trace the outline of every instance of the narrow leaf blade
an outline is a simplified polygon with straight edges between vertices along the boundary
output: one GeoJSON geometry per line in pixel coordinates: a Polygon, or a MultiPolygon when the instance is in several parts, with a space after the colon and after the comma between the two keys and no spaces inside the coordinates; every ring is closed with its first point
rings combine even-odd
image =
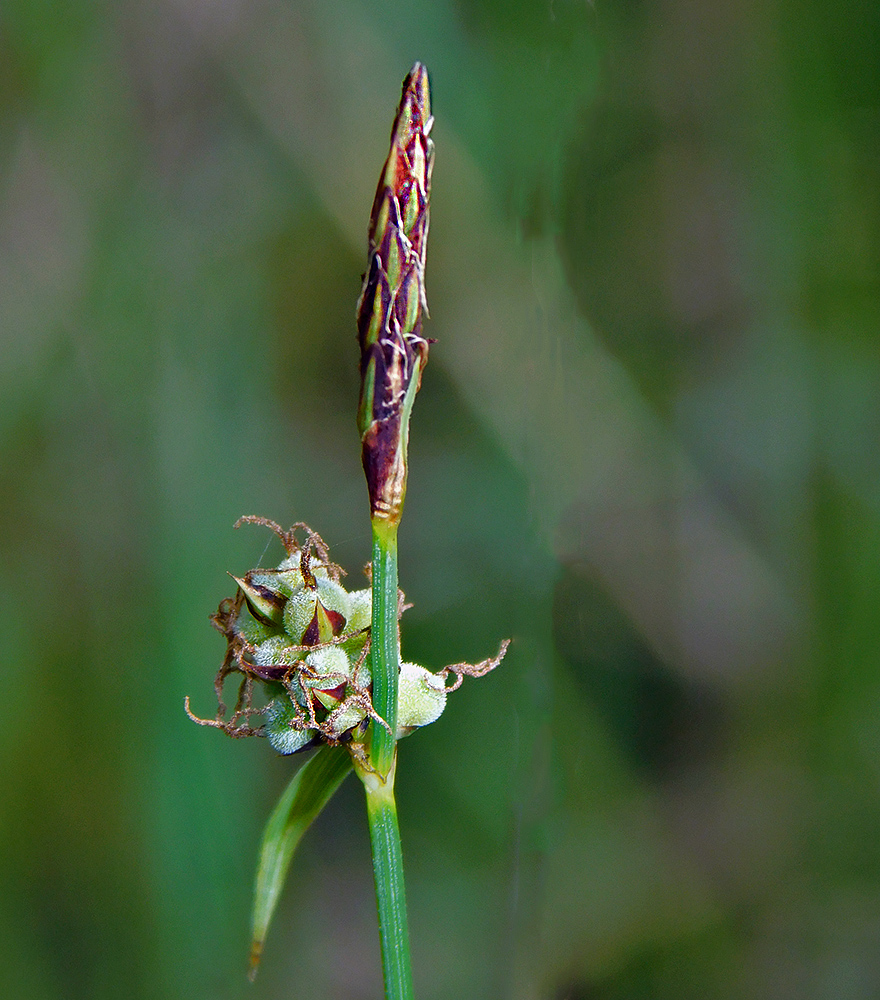
{"type": "Polygon", "coordinates": [[[340,747],[323,747],[298,770],[280,798],[267,823],[261,843],[256,879],[252,923],[253,929],[250,960],[250,977],[254,979],[261,957],[264,943],[293,855],[302,836],[333,795],[352,767],[351,757],[345,749],[340,747]]]}

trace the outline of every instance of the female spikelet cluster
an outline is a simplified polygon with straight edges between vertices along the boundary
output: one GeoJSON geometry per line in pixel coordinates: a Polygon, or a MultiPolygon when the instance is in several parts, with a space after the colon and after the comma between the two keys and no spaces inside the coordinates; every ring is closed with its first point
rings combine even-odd
{"type": "MultiPolygon", "coordinates": [[[[250,570],[242,578],[234,577],[238,586],[236,597],[224,599],[211,621],[227,640],[227,654],[214,682],[219,704],[217,717],[211,721],[189,714],[198,723],[218,727],[232,737],[265,736],[279,753],[290,754],[322,744],[359,743],[365,738],[370,720],[386,725],[373,709],[370,655],[371,589],[349,591],[340,583],[344,572],[329,559],[329,551],[320,536],[300,522],[287,531],[265,518],[247,517],[238,521],[268,526],[280,540],[287,555],[277,567],[250,570]],[[222,694],[227,677],[234,673],[242,675],[235,706],[229,718],[222,694]],[[263,725],[252,726],[251,719],[262,715],[263,725]]],[[[464,674],[479,675],[493,668],[501,657],[477,665],[457,664],[435,674],[414,663],[402,662],[399,677],[397,739],[437,719],[444,709],[447,691],[458,687],[464,674]],[[446,677],[454,672],[457,680],[447,689],[446,677]]],[[[399,614],[405,609],[401,593],[399,614]]]]}

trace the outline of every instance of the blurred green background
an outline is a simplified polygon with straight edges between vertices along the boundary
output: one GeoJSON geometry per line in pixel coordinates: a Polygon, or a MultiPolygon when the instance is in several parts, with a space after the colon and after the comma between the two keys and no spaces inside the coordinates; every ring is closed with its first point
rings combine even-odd
{"type": "Polygon", "coordinates": [[[4,0],[0,13],[0,369],[2,672],[7,709],[0,737],[0,965],[5,996],[31,999],[378,998],[381,986],[367,834],[359,788],[350,779],[303,843],[255,985],[245,982],[250,893],[260,828],[293,766],[260,740],[231,741],[184,718],[184,694],[207,716],[224,643],[207,622],[237,572],[278,561],[279,548],[261,528],[231,529],[241,513],[310,522],[356,579],[369,554],[369,528],[354,420],[358,388],[354,323],[369,211],[402,79],[416,58],[432,71],[437,153],[427,281],[434,346],[412,423],[410,490],[401,535],[405,657],[433,666],[491,655],[505,635],[515,639],[504,667],[454,696],[440,723],[402,743],[399,792],[418,996],[544,1000],[880,997],[880,295],[880,15],[875,4],[585,0],[304,0],[159,0],[155,3],[4,0]]]}

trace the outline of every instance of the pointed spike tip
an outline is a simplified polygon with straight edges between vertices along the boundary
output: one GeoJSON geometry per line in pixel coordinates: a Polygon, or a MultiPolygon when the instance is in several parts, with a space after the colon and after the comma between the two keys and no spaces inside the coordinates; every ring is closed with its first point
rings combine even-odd
{"type": "Polygon", "coordinates": [[[428,71],[422,62],[416,61],[404,82],[403,87],[404,93],[411,93],[415,102],[424,115],[423,120],[426,124],[431,118],[430,103],[430,92],[428,71]]]}

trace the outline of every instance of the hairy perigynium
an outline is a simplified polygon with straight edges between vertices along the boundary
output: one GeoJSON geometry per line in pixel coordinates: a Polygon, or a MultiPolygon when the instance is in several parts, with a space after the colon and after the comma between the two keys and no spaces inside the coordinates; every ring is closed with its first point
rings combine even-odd
{"type": "MultiPolygon", "coordinates": [[[[215,681],[219,710],[214,720],[191,717],[201,724],[221,728],[231,737],[266,736],[278,753],[291,754],[322,744],[346,744],[359,759],[364,758],[358,747],[365,739],[371,718],[387,729],[387,725],[373,708],[370,648],[371,589],[347,591],[342,584],[343,569],[330,561],[328,548],[318,534],[300,522],[286,532],[271,520],[248,516],[237,523],[257,523],[271,528],[283,545],[287,556],[277,567],[253,569],[237,580],[237,596],[223,601],[211,621],[227,640],[227,651],[215,681]],[[231,674],[241,675],[235,706],[229,718],[223,699],[224,684],[231,674]],[[264,719],[262,726],[251,725],[257,715],[264,719]]],[[[455,664],[435,674],[414,663],[401,662],[398,690],[398,713],[395,740],[437,719],[445,707],[447,691],[457,689],[464,675],[479,676],[495,667],[506,649],[505,643],[498,657],[476,664],[455,664]],[[447,688],[448,674],[455,674],[455,681],[447,688]]],[[[398,616],[407,608],[400,593],[398,616]]]]}

